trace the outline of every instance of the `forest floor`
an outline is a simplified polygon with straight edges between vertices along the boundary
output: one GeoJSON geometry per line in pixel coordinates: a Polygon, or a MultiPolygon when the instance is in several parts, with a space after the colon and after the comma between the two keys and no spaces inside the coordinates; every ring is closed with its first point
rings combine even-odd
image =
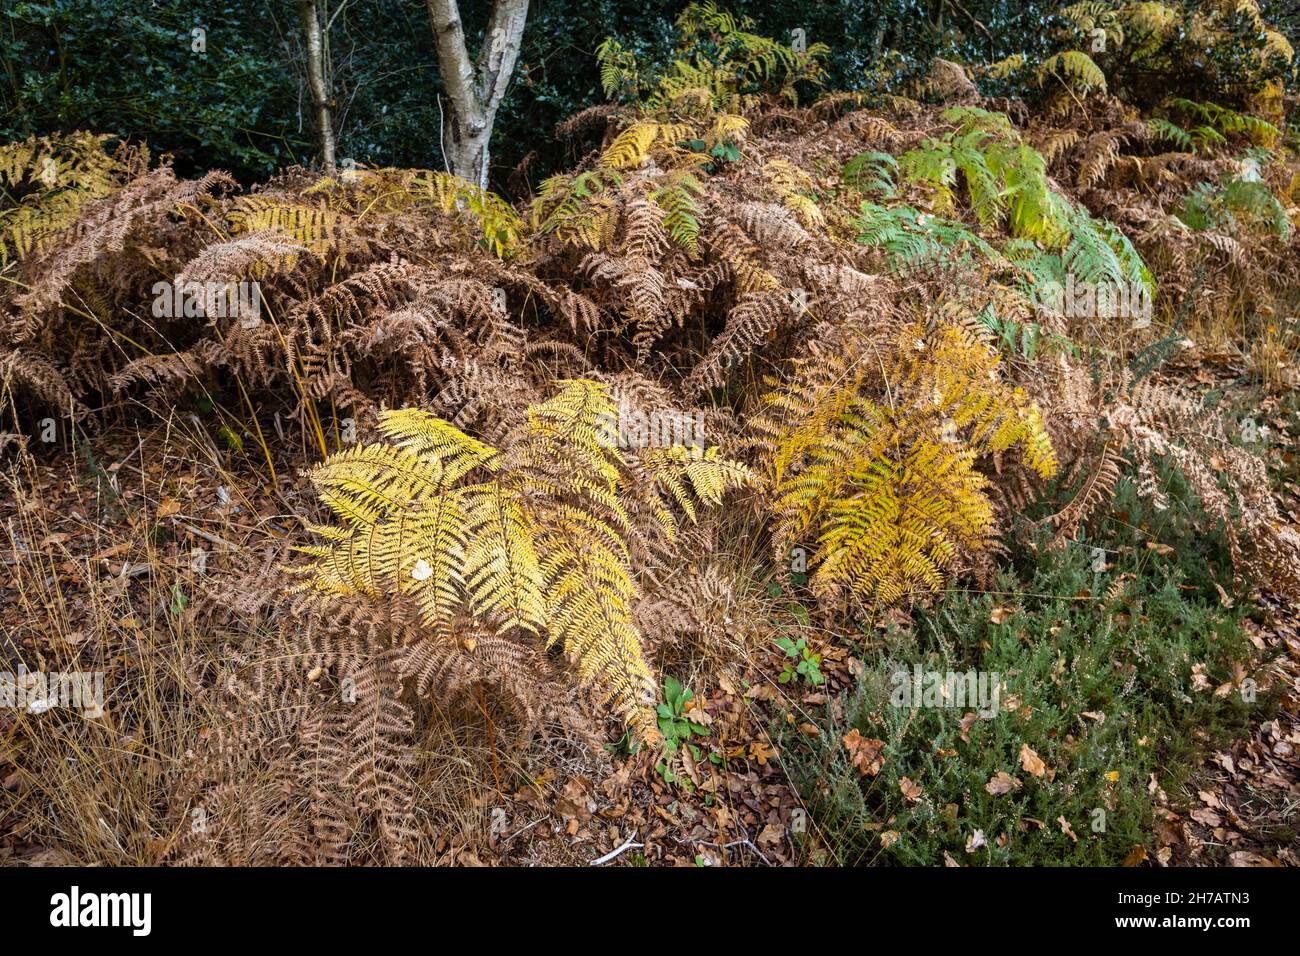
{"type": "MultiPolygon", "coordinates": [[[[222,584],[242,553],[291,536],[307,489],[301,470],[308,457],[272,434],[277,481],[267,482],[268,464],[253,446],[236,459],[216,447],[193,419],[177,418],[134,431],[118,428],[45,456],[28,472],[10,471],[11,494],[0,495],[0,525],[5,531],[4,565],[17,572],[37,554],[45,575],[7,574],[0,592],[0,629],[13,636],[26,659],[46,664],[93,641],[110,686],[146,679],[151,666],[172,667],[201,601],[222,600],[222,584]]],[[[515,750],[489,733],[464,760],[459,821],[434,848],[435,860],[462,865],[781,865],[836,862],[787,774],[773,729],[784,725],[786,741],[825,732],[809,715],[852,685],[856,660],[842,645],[828,643],[821,667],[826,683],[801,693],[779,681],[784,659],[778,651],[745,658],[725,671],[687,673],[682,680],[696,691],[682,715],[706,729],[707,752],[684,747],[672,772],[645,754],[629,756],[556,734],[515,750]]],[[[1262,685],[1279,687],[1278,706],[1229,745],[1206,744],[1209,755],[1187,784],[1168,793],[1154,773],[1147,786],[1157,811],[1154,846],[1135,848],[1126,865],[1271,866],[1300,864],[1300,629],[1296,608],[1259,596],[1261,613],[1244,622],[1256,647],[1272,659],[1262,685]]],[[[0,861],[41,865],[82,862],[40,836],[59,813],[34,812],[31,801],[47,799],[17,768],[18,755],[4,748],[10,726],[0,722],[0,786],[9,792],[9,813],[0,823],[0,861]]],[[[1232,386],[1233,370],[1208,364],[1186,370],[1203,385],[1232,386]]],[[[1300,523],[1300,486],[1278,480],[1284,514],[1300,523]]],[[[163,834],[155,833],[143,845],[140,862],[160,861],[168,850],[163,834]]],[[[1293,455],[1281,427],[1274,462],[1289,474],[1293,455]]],[[[127,735],[117,743],[125,749],[153,749],[163,762],[165,747],[127,735]]],[[[592,711],[593,726],[607,737],[617,732],[592,711]]],[[[1229,693],[1230,686],[1192,688],[1201,693],[1229,693]]],[[[86,794],[89,801],[115,802],[105,794],[86,794]]],[[[882,821],[880,840],[889,840],[888,820],[882,821]]]]}

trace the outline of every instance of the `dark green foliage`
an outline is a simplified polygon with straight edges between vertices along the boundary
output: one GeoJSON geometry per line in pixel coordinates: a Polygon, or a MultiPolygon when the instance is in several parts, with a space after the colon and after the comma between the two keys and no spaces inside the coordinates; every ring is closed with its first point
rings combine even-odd
{"type": "Polygon", "coordinates": [[[297,44],[291,3],[254,3],[238,0],[160,1],[148,4],[123,0],[50,0],[44,3],[21,2],[7,7],[0,21],[0,142],[56,131],[92,130],[147,141],[153,150],[174,152],[183,171],[225,167],[246,176],[264,177],[278,166],[308,158],[311,148],[310,130],[299,131],[296,114],[297,84],[281,43],[297,44]],[[203,53],[194,51],[194,29],[205,30],[203,53]]]}
{"type": "Polygon", "coordinates": [[[1153,849],[1154,779],[1174,801],[1187,771],[1215,737],[1265,716],[1270,702],[1231,685],[1238,664],[1249,678],[1261,665],[1242,632],[1238,612],[1222,607],[1213,581],[1226,579],[1213,543],[1198,542],[1177,514],[1188,506],[1176,493],[1168,514],[1142,510],[1129,487],[1117,501],[1120,517],[1099,529],[1097,537],[1004,573],[991,593],[956,593],[919,617],[915,631],[885,633],[868,649],[858,687],[819,717],[822,732],[815,745],[788,735],[783,755],[817,822],[816,831],[840,863],[864,863],[880,858],[906,864],[942,865],[946,854],[961,864],[1118,865],[1138,844],[1153,849]],[[914,666],[924,672],[997,674],[1000,682],[997,717],[968,717],[981,707],[895,706],[896,674],[903,673],[910,687],[914,666]],[[884,744],[879,775],[865,777],[851,765],[842,737],[851,731],[884,744]],[[1045,763],[1040,776],[1024,769],[1023,746],[1045,763]],[[1010,791],[992,794],[987,787],[1002,772],[1010,791]],[[1101,566],[1094,547],[1104,548],[1105,571],[1101,566]]]}
{"type": "MultiPolygon", "coordinates": [[[[156,151],[176,153],[180,173],[224,167],[243,180],[262,180],[275,167],[315,159],[295,10],[290,0],[160,0],[147,4],[122,0],[51,0],[12,4],[0,18],[0,142],[37,134],[84,129],[144,140],[156,151]],[[191,52],[191,29],[206,29],[206,54],[191,52]]],[[[575,161],[599,142],[555,140],[551,130],[566,117],[603,99],[594,51],[610,35],[643,62],[667,63],[673,50],[673,20],[686,4],[680,0],[565,2],[533,0],[514,81],[498,115],[492,150],[494,186],[516,193],[575,161]],[[531,154],[523,176],[510,181],[510,171],[531,154]]],[[[725,4],[728,11],[755,19],[757,33],[788,43],[793,29],[804,29],[808,44],[829,44],[827,89],[894,89],[927,71],[933,54],[968,60],[1007,55],[1032,37],[1036,6],[1003,1],[967,3],[968,18],[944,4],[902,0],[876,5],[834,0],[791,6],[751,1],[725,4]]],[[[425,4],[416,0],[370,0],[344,6],[330,33],[340,157],[381,166],[441,167],[438,94],[441,88],[425,4]]],[[[477,50],[489,6],[488,0],[461,0],[470,48],[477,50]]]]}

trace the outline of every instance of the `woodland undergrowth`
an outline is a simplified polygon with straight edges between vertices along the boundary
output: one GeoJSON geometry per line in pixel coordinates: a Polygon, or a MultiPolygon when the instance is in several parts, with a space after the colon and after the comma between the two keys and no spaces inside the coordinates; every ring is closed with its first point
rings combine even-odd
{"type": "MultiPolygon", "coordinates": [[[[598,761],[627,726],[645,753],[661,754],[663,660],[739,669],[771,641],[771,583],[823,632],[879,662],[858,638],[898,609],[936,615],[949,591],[1005,590],[1012,555],[1065,563],[1112,518],[1119,490],[1222,544],[1218,593],[1245,598],[1261,586],[1293,598],[1300,583],[1300,536],[1277,509],[1257,438],[1243,432],[1243,413],[1211,406],[1164,367],[1201,349],[1232,352],[1266,390],[1295,386],[1300,161],[1286,115],[1293,52],[1247,2],[1187,13],[1177,4],[1085,3],[1062,10],[1052,58],[960,65],[941,60],[910,95],[822,90],[819,45],[796,52],[705,1],[681,15],[677,59],[651,66],[611,41],[598,51],[607,102],[576,115],[556,132],[590,150],[581,163],[513,203],[439,171],[363,168],[332,174],[293,168],[248,191],[219,171],[185,181],[144,146],[81,133],[0,146],[0,447],[12,457],[11,586],[26,602],[11,653],[76,630],[97,640],[58,644],[62,662],[106,660],[128,647],[106,718],[56,724],[24,717],[8,731],[37,765],[129,735],[147,752],[147,771],[115,815],[61,804],[25,825],[91,862],[429,862],[445,849],[448,814],[430,811],[475,772],[500,777],[536,741],[577,740],[598,761]],[[22,542],[43,539],[35,475],[49,471],[53,444],[107,484],[85,456],[98,434],[162,424],[178,431],[224,489],[269,490],[302,525],[239,534],[223,525],[220,566],[186,579],[192,605],[132,628],[92,571],[80,599],[54,624],[48,569],[22,542]],[[1186,90],[1187,31],[1224,56],[1186,90]]],[[[960,844],[943,819],[908,808],[932,863],[960,844]]],[[[156,572],[147,608],[177,602],[156,572]]],[[[894,771],[910,728],[887,727],[894,771]]],[[[1139,584],[1143,601],[1165,608],[1170,591],[1139,584]]]]}

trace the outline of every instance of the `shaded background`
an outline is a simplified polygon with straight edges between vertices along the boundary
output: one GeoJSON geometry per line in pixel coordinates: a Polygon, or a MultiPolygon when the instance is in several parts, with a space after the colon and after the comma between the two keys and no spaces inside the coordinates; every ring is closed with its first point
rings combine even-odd
{"type": "MultiPolygon", "coordinates": [[[[56,131],[87,129],[147,141],[155,151],[173,153],[180,173],[224,167],[246,183],[266,178],[278,166],[313,161],[315,148],[295,7],[290,0],[51,0],[10,4],[0,17],[0,142],[56,131]],[[193,53],[191,31],[205,30],[206,53],[193,53]]],[[[896,86],[917,73],[936,54],[959,60],[990,60],[1021,51],[1032,56],[1044,43],[1046,12],[1059,4],[1040,0],[815,0],[793,3],[734,0],[722,6],[755,19],[758,33],[785,39],[796,26],[806,30],[808,41],[828,43],[831,89],[896,86]]],[[[533,0],[515,79],[502,106],[493,139],[493,186],[514,193],[525,181],[508,175],[526,154],[535,150],[526,178],[533,183],[576,160],[572,147],[555,140],[553,126],[578,109],[603,101],[593,50],[609,34],[650,60],[664,60],[671,51],[672,21],[687,0],[533,0]]],[[[331,42],[340,156],[371,164],[443,168],[438,134],[440,81],[424,0],[333,0],[331,42]]],[[[1300,23],[1300,4],[1269,2],[1263,11],[1294,43],[1300,23]]],[[[472,47],[476,51],[489,0],[460,0],[472,47]]]]}

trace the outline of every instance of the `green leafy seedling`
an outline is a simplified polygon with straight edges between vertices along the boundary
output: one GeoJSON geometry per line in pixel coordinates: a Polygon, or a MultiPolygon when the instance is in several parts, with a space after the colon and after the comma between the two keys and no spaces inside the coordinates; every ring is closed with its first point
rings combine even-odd
{"type": "Polygon", "coordinates": [[[812,651],[804,638],[794,641],[787,637],[781,637],[773,643],[785,653],[787,658],[783,672],[778,678],[780,683],[785,684],[790,683],[800,677],[804,678],[810,685],[819,686],[826,681],[820,670],[821,655],[812,651]]]}
{"type": "Polygon", "coordinates": [[[707,735],[706,727],[684,716],[685,709],[693,698],[693,692],[671,676],[666,676],[663,687],[664,701],[657,706],[657,724],[663,739],[662,758],[656,769],[667,783],[674,783],[678,779],[671,767],[671,762],[683,744],[688,745],[697,761],[701,754],[699,747],[689,743],[692,735],[707,735]]]}

